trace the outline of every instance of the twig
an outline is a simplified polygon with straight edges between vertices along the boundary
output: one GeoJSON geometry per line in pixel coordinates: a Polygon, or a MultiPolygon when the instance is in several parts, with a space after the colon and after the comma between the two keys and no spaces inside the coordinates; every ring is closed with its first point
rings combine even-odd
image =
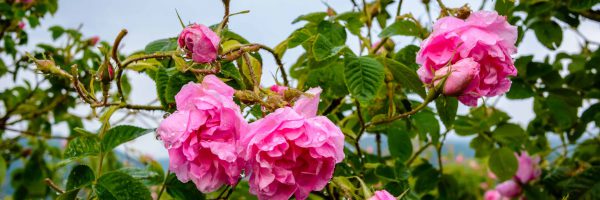
{"type": "Polygon", "coordinates": [[[116,64],[117,64],[118,68],[122,68],[121,62],[120,61],[118,57],[118,48],[120,44],[121,41],[128,32],[126,29],[122,29],[118,35],[117,36],[114,42],[111,53],[112,57],[116,64]]]}
{"type": "Polygon", "coordinates": [[[363,117],[362,115],[360,103],[356,100],[355,99],[355,103],[357,107],[357,113],[360,125],[361,125],[361,128],[358,134],[355,139],[355,146],[357,153],[358,157],[359,155],[359,159],[362,163],[362,154],[359,143],[360,139],[366,128],[365,122],[363,117]]]}
{"type": "Polygon", "coordinates": [[[281,71],[281,75],[285,86],[289,86],[289,83],[285,69],[280,57],[279,56],[274,50],[264,45],[260,44],[257,45],[259,45],[261,49],[265,50],[272,54],[279,68],[279,71],[281,71]]]}
{"type": "Polygon", "coordinates": [[[91,107],[93,108],[100,107],[104,107],[117,106],[120,108],[124,108],[136,110],[164,110],[162,106],[141,105],[124,104],[120,103],[108,103],[104,104],[102,103],[100,104],[92,104],[91,107]]]}
{"type": "Polygon", "coordinates": [[[47,185],[56,191],[61,194],[65,193],[65,191],[59,188],[51,179],[47,178],[44,180],[47,185]]]}
{"type": "Polygon", "coordinates": [[[161,188],[158,194],[156,199],[159,200],[163,193],[166,188],[166,183],[170,174],[170,170],[168,170],[164,180],[161,188]]]}
{"type": "Polygon", "coordinates": [[[436,149],[438,159],[439,169],[440,174],[443,174],[443,167],[442,156],[441,151],[446,138],[446,136],[451,129],[447,129],[443,134],[442,140],[440,142],[437,146],[436,149]]]}
{"type": "Polygon", "coordinates": [[[153,54],[138,56],[140,57],[129,58],[123,61],[122,65],[124,69],[125,68],[129,65],[135,62],[142,60],[150,59],[155,58],[155,59],[160,58],[168,58],[172,56],[174,52],[159,52],[153,54]]]}
{"type": "Polygon", "coordinates": [[[119,59],[117,51],[121,41],[126,34],[127,34],[127,30],[126,29],[122,29],[115,40],[112,49],[112,57],[115,62],[117,65],[116,78],[116,82],[118,93],[119,99],[120,97],[121,102],[125,103],[126,99],[123,93],[122,85],[121,81],[122,75],[124,68],[119,59]]]}
{"type": "Polygon", "coordinates": [[[418,156],[432,144],[432,142],[428,142],[430,143],[427,143],[415,152],[415,154],[407,161],[406,166],[406,167],[410,167],[410,166],[418,156]]]}
{"type": "Polygon", "coordinates": [[[70,137],[58,136],[54,136],[50,135],[50,136],[43,135],[39,135],[35,133],[27,131],[19,130],[8,127],[3,127],[3,130],[15,132],[21,133],[21,134],[30,136],[46,138],[47,139],[62,139],[67,140],[71,139],[70,137]]]}

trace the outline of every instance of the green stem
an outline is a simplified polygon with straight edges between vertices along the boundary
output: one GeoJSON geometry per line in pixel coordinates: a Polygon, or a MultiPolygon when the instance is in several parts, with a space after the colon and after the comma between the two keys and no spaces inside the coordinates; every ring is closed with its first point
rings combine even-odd
{"type": "Polygon", "coordinates": [[[405,118],[411,115],[415,114],[419,111],[427,107],[427,105],[440,95],[439,94],[434,88],[433,90],[431,90],[423,103],[419,105],[415,108],[409,111],[389,118],[378,121],[370,122],[372,123],[367,124],[367,128],[368,127],[380,124],[389,123],[399,119],[405,118]]]}
{"type": "Polygon", "coordinates": [[[164,180],[161,188],[157,196],[157,200],[160,200],[160,196],[161,197],[163,193],[166,188],[166,183],[170,174],[170,170],[168,170],[164,180]]]}
{"type": "Polygon", "coordinates": [[[366,128],[365,122],[363,117],[362,115],[360,103],[356,100],[355,99],[355,103],[357,108],[357,113],[360,125],[361,125],[361,128],[358,134],[355,139],[355,143],[354,143],[359,159],[361,162],[362,164],[362,158],[363,160],[362,152],[359,143],[360,139],[364,132],[366,128]]]}
{"type": "Polygon", "coordinates": [[[410,166],[416,159],[419,155],[431,145],[432,145],[432,142],[429,142],[424,145],[419,149],[415,153],[407,162],[406,165],[406,167],[410,167],[410,166]]]}

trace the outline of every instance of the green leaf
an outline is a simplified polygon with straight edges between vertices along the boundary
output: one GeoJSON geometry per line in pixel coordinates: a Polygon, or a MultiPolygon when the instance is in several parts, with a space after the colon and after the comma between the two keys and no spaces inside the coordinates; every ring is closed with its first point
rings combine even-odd
{"type": "Polygon", "coordinates": [[[522,79],[513,79],[512,82],[510,90],[507,92],[506,97],[509,99],[526,99],[531,97],[535,94],[534,93],[530,86],[525,83],[522,79]]]}
{"type": "Polygon", "coordinates": [[[511,10],[514,6],[515,2],[511,0],[496,0],[496,3],[494,9],[501,15],[507,16],[511,14],[511,10]]]}
{"type": "Polygon", "coordinates": [[[238,90],[246,88],[241,75],[238,69],[232,62],[227,62],[229,63],[222,64],[221,73],[219,74],[222,74],[224,78],[228,78],[233,80],[234,83],[230,82],[227,83],[235,89],[239,89],[238,90]]]}
{"type": "Polygon", "coordinates": [[[394,55],[394,59],[399,62],[413,69],[414,70],[418,70],[419,66],[416,62],[416,55],[417,53],[420,49],[420,47],[415,45],[407,45],[401,49],[394,55]]]}
{"type": "Polygon", "coordinates": [[[198,190],[192,181],[188,181],[187,183],[183,183],[177,179],[176,175],[172,173],[167,177],[166,186],[166,191],[169,195],[175,199],[188,200],[201,200],[205,199],[205,195],[198,191],[198,190]]]}
{"type": "Polygon", "coordinates": [[[362,102],[367,102],[373,99],[379,89],[383,85],[384,77],[384,69],[383,65],[376,60],[372,58],[368,57],[358,57],[354,58],[350,58],[346,61],[344,73],[345,81],[350,93],[353,97],[362,102]]]}
{"type": "Polygon", "coordinates": [[[421,31],[413,21],[405,20],[399,20],[390,25],[384,29],[382,31],[378,36],[381,38],[394,36],[397,35],[411,36],[420,37],[420,31],[421,31]]]}
{"type": "Polygon", "coordinates": [[[49,28],[49,30],[51,33],[52,39],[55,40],[61,36],[65,32],[64,28],[63,28],[59,26],[53,26],[49,28]]]}
{"type": "Polygon", "coordinates": [[[313,13],[306,14],[298,17],[292,21],[292,24],[294,24],[301,21],[306,21],[314,23],[318,23],[324,20],[324,19],[327,15],[327,13],[325,12],[315,12],[313,13]]]}
{"type": "Polygon", "coordinates": [[[136,180],[132,177],[122,172],[114,171],[115,172],[110,172],[103,175],[99,178],[95,186],[97,196],[101,199],[115,199],[119,200],[140,199],[146,199],[151,200],[152,198],[148,189],[140,182],[136,180]]]}
{"type": "Polygon", "coordinates": [[[126,168],[122,168],[117,171],[127,174],[135,179],[136,179],[147,185],[157,185],[161,183],[162,183],[164,177],[160,174],[155,171],[153,171],[146,169],[128,167],[126,168]]]}
{"type": "Polygon", "coordinates": [[[8,168],[7,164],[2,156],[0,156],[0,185],[3,185],[3,183],[5,176],[7,172],[7,166],[8,168]]]}
{"type": "Polygon", "coordinates": [[[525,132],[519,125],[507,123],[508,124],[503,124],[498,126],[494,131],[492,134],[492,137],[499,142],[504,145],[511,146],[513,146],[517,148],[527,139],[527,136],[525,132]]]}
{"type": "Polygon", "coordinates": [[[0,77],[1,77],[8,72],[8,69],[6,65],[2,59],[0,59],[0,77]]]}
{"type": "Polygon", "coordinates": [[[324,36],[318,33],[312,47],[313,55],[316,61],[322,61],[337,55],[339,55],[346,46],[345,45],[339,46],[333,46],[333,44],[324,36]]]}
{"type": "Polygon", "coordinates": [[[168,103],[165,96],[166,92],[165,93],[168,84],[169,78],[169,77],[165,68],[159,67],[155,75],[154,79],[156,84],[156,88],[158,99],[160,100],[161,104],[164,108],[168,108],[168,103]]]}
{"type": "Polygon", "coordinates": [[[192,75],[186,74],[177,73],[177,74],[170,76],[165,91],[165,96],[167,103],[171,104],[175,103],[175,98],[174,98],[184,85],[190,82],[192,82],[196,81],[196,77],[192,75]]]}
{"type": "Polygon", "coordinates": [[[145,134],[153,131],[153,129],[145,129],[133,126],[127,125],[121,125],[112,128],[108,130],[102,139],[101,143],[103,152],[107,152],[112,151],[112,149],[118,146],[123,143],[130,141],[136,138],[145,134]]]}
{"type": "Polygon", "coordinates": [[[568,181],[567,187],[570,192],[570,198],[577,199],[583,199],[587,200],[600,199],[600,167],[596,166],[589,168],[572,178],[568,181]]]}
{"type": "Polygon", "coordinates": [[[323,21],[321,22],[320,22],[317,28],[317,33],[326,37],[330,42],[333,46],[342,46],[345,44],[347,36],[345,29],[343,26],[337,23],[333,23],[328,21],[323,21]]]}
{"type": "Polygon", "coordinates": [[[502,181],[510,179],[514,176],[518,168],[518,162],[513,151],[506,147],[502,147],[491,152],[488,162],[488,164],[492,172],[502,181]]]}
{"type": "Polygon", "coordinates": [[[68,190],[79,189],[88,185],[92,183],[95,179],[94,171],[88,166],[86,165],[78,165],[73,168],[68,176],[66,188],[68,190]]]}
{"type": "Polygon", "coordinates": [[[299,45],[303,44],[303,43],[311,38],[312,34],[309,30],[305,28],[301,28],[293,32],[292,34],[289,38],[288,44],[288,48],[293,48],[299,45]]]}
{"type": "Polygon", "coordinates": [[[418,130],[420,135],[421,140],[422,140],[426,141],[427,137],[427,135],[429,135],[431,140],[435,144],[439,143],[440,129],[439,123],[438,121],[435,117],[434,113],[428,110],[423,110],[410,117],[411,120],[418,130]]]}
{"type": "Polygon", "coordinates": [[[338,62],[329,66],[311,70],[309,71],[307,79],[304,85],[308,88],[320,86],[323,90],[321,96],[327,98],[342,98],[348,94],[348,90],[345,85],[343,72],[344,70],[344,62],[338,62]]]}
{"type": "Polygon", "coordinates": [[[164,39],[156,40],[152,42],[147,45],[146,46],[144,50],[146,54],[150,54],[154,53],[159,52],[173,51],[176,50],[178,45],[176,36],[175,38],[168,38],[164,39]]]}
{"type": "Polygon", "coordinates": [[[388,146],[390,153],[392,156],[397,158],[398,160],[395,162],[403,162],[407,160],[411,157],[413,150],[411,139],[407,131],[405,130],[401,130],[395,129],[398,131],[391,131],[387,133],[388,139],[388,146]]]}
{"type": "Polygon", "coordinates": [[[450,129],[454,122],[456,118],[456,115],[458,107],[458,100],[454,97],[450,97],[442,95],[435,100],[436,104],[437,111],[440,118],[447,129],[450,129]]]}
{"type": "Polygon", "coordinates": [[[100,144],[99,139],[95,136],[80,136],[72,140],[68,143],[64,153],[65,158],[78,158],[88,156],[92,156],[97,155],[100,151],[100,144]]]}
{"type": "Polygon", "coordinates": [[[385,65],[387,69],[389,69],[393,76],[395,80],[415,92],[424,99],[426,96],[425,89],[415,70],[410,68],[403,64],[391,59],[387,58],[378,58],[379,61],[385,65]]]}
{"type": "Polygon", "coordinates": [[[553,21],[536,21],[529,27],[534,30],[536,36],[539,42],[549,49],[554,50],[560,46],[562,42],[563,36],[563,31],[557,23],[553,21]]]}
{"type": "Polygon", "coordinates": [[[600,3],[600,1],[596,0],[570,0],[568,4],[568,8],[571,10],[580,11],[584,11],[590,9],[594,6],[600,3]]]}

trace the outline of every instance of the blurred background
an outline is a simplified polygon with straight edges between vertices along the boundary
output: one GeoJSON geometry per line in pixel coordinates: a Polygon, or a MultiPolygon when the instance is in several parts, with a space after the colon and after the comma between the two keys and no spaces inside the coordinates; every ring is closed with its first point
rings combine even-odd
{"type": "MultiPolygon", "coordinates": [[[[126,54],[141,50],[150,42],[162,38],[175,37],[182,30],[176,12],[177,11],[184,23],[196,23],[208,25],[219,23],[222,17],[223,9],[221,2],[217,0],[174,0],[170,1],[160,0],[60,0],[58,12],[41,20],[41,26],[31,30],[27,24],[25,29],[30,33],[27,49],[33,49],[35,44],[42,42],[48,43],[52,41],[48,28],[54,25],[58,25],[69,28],[80,28],[85,37],[99,36],[100,40],[112,42],[121,29],[126,28],[129,32],[122,43],[122,51],[126,54]]],[[[301,22],[297,24],[291,24],[297,16],[312,12],[325,11],[329,5],[338,12],[352,10],[352,2],[343,0],[232,0],[231,5],[231,13],[249,9],[249,13],[232,17],[229,24],[230,29],[242,35],[252,43],[260,43],[272,47],[284,40],[296,29],[302,26],[301,22]]],[[[550,51],[537,41],[532,31],[528,31],[518,50],[518,55],[534,55],[534,60],[544,60],[546,55],[552,57],[559,52],[578,52],[583,42],[582,38],[573,31],[566,30],[562,44],[556,51],[550,51]]],[[[486,104],[494,104],[512,117],[510,121],[525,126],[534,116],[532,109],[532,99],[515,101],[501,97],[486,99],[486,104]]],[[[148,134],[118,148],[125,154],[129,153],[144,154],[159,160],[165,166],[168,162],[167,152],[153,134],[148,134]]],[[[133,72],[128,72],[132,88],[131,97],[135,104],[147,104],[156,100],[156,92],[153,81],[149,77],[133,72]]],[[[436,17],[440,10],[435,3],[430,4],[432,13],[428,14],[420,1],[412,0],[403,3],[402,13],[411,13],[430,28],[432,24],[431,16],[436,17]]],[[[468,146],[469,139],[450,134],[446,148],[457,155],[472,156],[472,152],[468,146]]],[[[156,128],[164,113],[155,111],[127,122],[141,127],[156,128]]],[[[600,43],[600,26],[583,19],[578,31],[589,37],[588,40],[600,43]]],[[[482,7],[482,1],[449,0],[444,1],[448,7],[459,7],[467,3],[474,11],[481,7],[485,10],[493,10],[494,1],[489,1],[482,7]]],[[[275,74],[276,65],[270,56],[264,56],[263,86],[267,87],[275,83],[271,74],[275,74]]],[[[42,75],[30,73],[18,78],[16,82],[7,76],[0,78],[0,91],[18,84],[23,84],[23,80],[30,80],[42,75]]],[[[299,56],[301,49],[297,48],[287,52],[283,59],[287,68],[299,56]]],[[[401,36],[392,37],[399,48],[408,44],[420,45],[420,41],[401,36]]],[[[373,149],[374,144],[372,136],[363,137],[362,142],[366,150],[373,149]]],[[[96,122],[86,121],[84,123],[90,131],[96,129],[101,125],[96,122]]],[[[357,49],[359,40],[350,36],[348,46],[357,49]]],[[[88,113],[89,107],[78,107],[73,112],[88,113]]],[[[459,114],[467,113],[469,108],[459,104],[459,114]]],[[[67,126],[64,125],[63,135],[67,135],[67,126]]],[[[61,134],[61,128],[55,129],[56,134],[61,134]]],[[[560,24],[566,29],[570,29],[566,24],[560,24]]],[[[374,29],[375,36],[381,30],[374,29]]],[[[12,137],[9,132],[3,137],[12,137]]],[[[592,102],[583,102],[589,106],[592,102]]],[[[66,42],[59,40],[55,43],[66,42]]],[[[551,141],[557,139],[550,137],[551,141]]]]}

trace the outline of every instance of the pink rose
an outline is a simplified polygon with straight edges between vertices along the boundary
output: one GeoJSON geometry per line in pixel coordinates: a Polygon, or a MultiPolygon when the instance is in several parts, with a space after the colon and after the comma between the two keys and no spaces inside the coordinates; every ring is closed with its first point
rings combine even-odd
{"type": "Polygon", "coordinates": [[[98,42],[100,39],[98,36],[94,36],[90,38],[89,41],[91,46],[95,46],[98,42]]]}
{"type": "Polygon", "coordinates": [[[283,96],[285,91],[286,89],[287,91],[288,87],[279,85],[274,85],[270,87],[270,90],[283,96]]]}
{"type": "Polygon", "coordinates": [[[470,58],[479,65],[475,66],[479,70],[473,70],[479,74],[474,76],[458,96],[459,100],[465,105],[476,106],[478,98],[485,96],[489,97],[502,94],[509,90],[511,83],[507,76],[516,76],[517,71],[510,56],[516,52],[515,44],[517,37],[517,28],[509,24],[504,16],[499,16],[496,12],[484,11],[474,12],[465,20],[450,16],[442,18],[435,23],[431,35],[422,42],[420,50],[417,55],[416,62],[422,65],[417,72],[424,83],[429,84],[433,81],[437,71],[447,66],[448,63],[454,64],[466,58],[470,58]]]}
{"type": "Polygon", "coordinates": [[[513,180],[508,180],[496,186],[496,190],[503,196],[511,198],[517,197],[521,192],[521,188],[519,184],[513,180]]]}
{"type": "Polygon", "coordinates": [[[379,190],[381,191],[376,191],[373,196],[368,199],[369,200],[396,200],[396,198],[388,192],[385,190],[379,190]]]}
{"type": "Polygon", "coordinates": [[[503,198],[501,194],[496,190],[488,190],[490,191],[486,191],[484,195],[484,200],[502,200],[503,198]]]}
{"type": "Polygon", "coordinates": [[[433,84],[436,85],[443,80],[443,77],[447,76],[443,89],[443,94],[450,96],[458,96],[462,95],[465,90],[469,85],[474,78],[478,78],[479,72],[479,63],[475,62],[470,58],[465,58],[448,67],[443,67],[436,71],[435,72],[436,79],[433,84]],[[447,71],[450,70],[450,72],[447,71]]]}
{"type": "Polygon", "coordinates": [[[524,184],[525,184],[537,178],[541,175],[541,170],[538,165],[539,159],[537,156],[533,158],[530,157],[526,152],[522,152],[520,156],[516,154],[519,164],[515,177],[518,181],[524,184]]]}
{"type": "Polygon", "coordinates": [[[178,110],[161,122],[157,132],[167,148],[170,159],[169,169],[176,174],[180,181],[185,182],[192,180],[201,192],[211,192],[216,190],[224,184],[235,185],[240,177],[240,173],[244,164],[242,159],[238,157],[239,148],[240,130],[244,130],[247,125],[240,112],[240,107],[232,100],[234,90],[213,75],[207,75],[201,84],[189,83],[183,87],[175,97],[178,110]]]}
{"type": "Polygon", "coordinates": [[[339,128],[327,118],[323,116],[316,116],[321,88],[314,88],[307,91],[311,96],[302,96],[293,107],[280,108],[250,125],[249,132],[243,140],[245,148],[243,155],[248,165],[250,192],[257,195],[259,199],[287,199],[294,195],[298,199],[306,199],[311,191],[321,190],[332,177],[335,165],[343,160],[344,156],[343,150],[344,136],[339,128]]]}
{"type": "Polygon", "coordinates": [[[184,29],[180,34],[178,40],[179,47],[185,50],[187,56],[192,58],[194,62],[201,63],[210,63],[216,60],[219,47],[220,40],[219,36],[210,29],[204,25],[192,24],[184,29]]]}
{"type": "Polygon", "coordinates": [[[26,24],[25,23],[21,21],[21,22],[18,23],[18,26],[19,30],[23,30],[25,28],[26,24]]]}

